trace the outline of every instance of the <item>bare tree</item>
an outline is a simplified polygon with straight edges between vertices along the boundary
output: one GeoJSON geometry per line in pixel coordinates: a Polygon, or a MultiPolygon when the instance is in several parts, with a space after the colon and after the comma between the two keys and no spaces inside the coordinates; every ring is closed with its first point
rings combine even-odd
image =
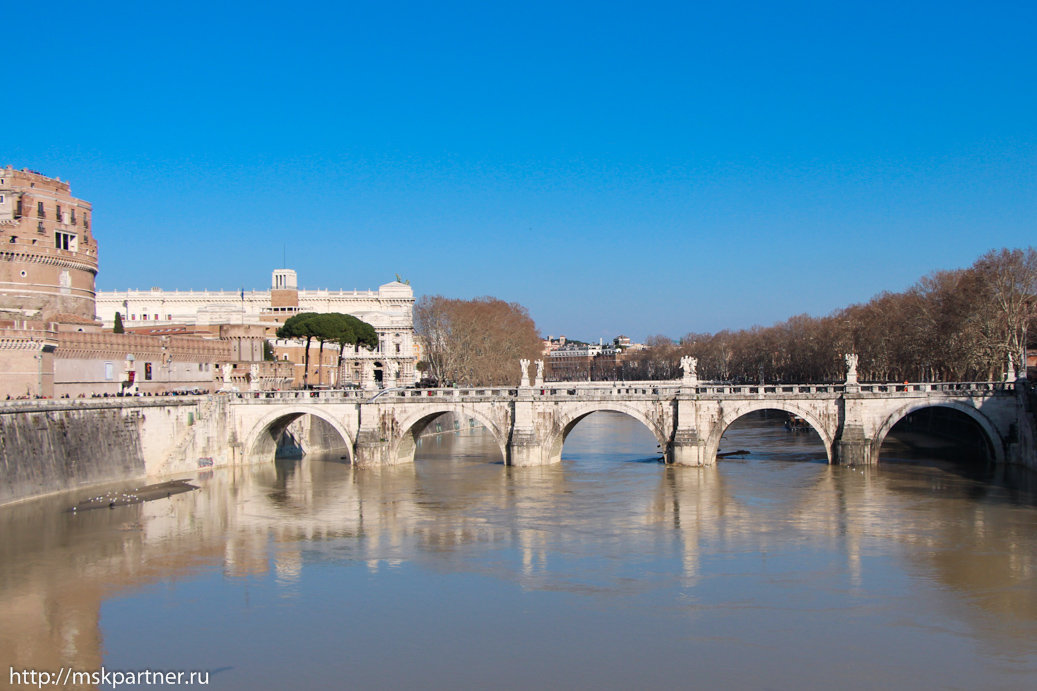
{"type": "Polygon", "coordinates": [[[860,379],[876,381],[997,379],[1004,371],[1009,356],[1016,365],[1023,361],[1023,350],[1037,326],[1037,251],[1032,248],[1024,250],[999,250],[986,253],[971,268],[933,273],[902,293],[883,292],[866,303],[848,306],[822,318],[800,314],[774,326],[706,334],[687,334],[678,347],[664,337],[651,337],[647,349],[627,359],[627,374],[643,378],[675,378],[675,363],[682,354],[698,357],[702,378],[754,382],[760,379],[776,382],[839,381],[846,373],[841,354],[851,352],[860,354],[860,379]]]}
{"type": "Polygon", "coordinates": [[[1023,361],[1023,354],[1031,324],[1037,314],[1037,250],[1031,247],[1025,250],[1017,249],[1004,249],[988,252],[975,263],[974,269],[979,272],[989,289],[989,299],[1000,323],[991,335],[1005,362],[1010,358],[1017,365],[1023,361]]]}
{"type": "Polygon", "coordinates": [[[489,297],[467,300],[451,299],[438,296],[423,296],[414,306],[415,331],[425,352],[426,371],[439,382],[453,382],[463,385],[497,385],[516,384],[518,379],[517,362],[522,358],[533,360],[541,356],[542,346],[535,324],[524,306],[489,297]]]}

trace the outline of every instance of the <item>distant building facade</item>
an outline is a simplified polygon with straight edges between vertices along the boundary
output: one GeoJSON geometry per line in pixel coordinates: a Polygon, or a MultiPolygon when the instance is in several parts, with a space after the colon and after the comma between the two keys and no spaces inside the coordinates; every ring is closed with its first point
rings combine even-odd
{"type": "Polygon", "coordinates": [[[623,352],[638,349],[639,344],[633,344],[628,337],[621,335],[614,338],[609,344],[600,339],[598,344],[585,343],[578,341],[571,341],[562,336],[557,339],[550,337],[544,341],[544,347],[546,359],[546,378],[551,381],[609,380],[622,377],[623,352]]]}
{"type": "Polygon", "coordinates": [[[234,357],[232,342],[214,337],[169,335],[116,334],[103,329],[95,313],[95,283],[98,267],[98,246],[92,230],[92,204],[71,196],[69,183],[27,169],[17,170],[9,166],[0,170],[0,398],[69,397],[186,391],[210,391],[223,385],[219,366],[234,357]]]}
{"type": "MultiPolygon", "coordinates": [[[[265,291],[168,291],[160,289],[100,292],[97,296],[97,314],[107,328],[112,326],[118,311],[127,330],[145,326],[156,328],[184,325],[199,328],[225,324],[262,326],[268,339],[275,339],[277,328],[292,316],[305,312],[351,314],[374,327],[379,343],[377,349],[347,348],[338,367],[338,345],[324,344],[325,360],[318,366],[318,344],[311,343],[309,383],[327,386],[355,385],[363,387],[409,385],[417,381],[413,312],[414,296],[410,285],[392,281],[373,291],[299,290],[296,271],[289,269],[279,269],[272,272],[270,289],[265,291]],[[334,353],[334,362],[327,362],[329,352],[334,353]]],[[[276,360],[295,364],[294,385],[301,385],[306,354],[302,344],[274,340],[276,360]]]]}
{"type": "Polygon", "coordinates": [[[0,397],[47,397],[287,388],[302,384],[306,352],[301,343],[276,341],[276,330],[287,318],[302,312],[342,312],[359,318],[375,327],[379,341],[377,349],[351,348],[340,354],[336,344],[325,344],[323,358],[316,343],[310,351],[310,383],[328,386],[354,385],[367,387],[405,385],[416,381],[416,347],[412,322],[413,292],[408,284],[393,281],[374,291],[298,290],[296,273],[289,269],[274,270],[270,291],[126,291],[95,293],[99,249],[92,228],[92,204],[71,196],[69,183],[28,170],[0,169],[0,397]],[[112,333],[116,311],[122,314],[125,334],[112,333]]]}

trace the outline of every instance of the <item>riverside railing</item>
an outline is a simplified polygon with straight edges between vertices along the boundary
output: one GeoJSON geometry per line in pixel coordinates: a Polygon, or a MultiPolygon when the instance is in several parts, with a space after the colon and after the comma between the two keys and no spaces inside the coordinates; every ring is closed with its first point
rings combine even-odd
{"type": "Polygon", "coordinates": [[[526,388],[509,387],[393,388],[376,391],[351,389],[339,390],[303,390],[244,392],[229,394],[238,399],[257,401],[283,401],[366,402],[450,400],[478,401],[515,399],[523,394],[539,400],[588,400],[654,398],[673,398],[679,395],[690,395],[709,398],[730,397],[831,397],[849,394],[867,396],[916,396],[920,394],[940,394],[956,396],[986,396],[1012,393],[1015,384],[1003,382],[952,382],[864,383],[853,385],[842,383],[804,384],[736,384],[720,382],[698,382],[694,384],[683,384],[677,380],[656,382],[617,382],[613,383],[569,382],[552,382],[526,388]]]}
{"type": "Polygon", "coordinates": [[[192,405],[209,397],[227,396],[231,401],[258,403],[316,402],[329,403],[395,401],[426,402],[430,399],[457,401],[488,401],[517,399],[521,393],[538,400],[671,399],[683,394],[709,398],[734,397],[786,398],[791,397],[829,397],[849,394],[870,397],[915,397],[921,394],[960,396],[1014,395],[1015,385],[1011,382],[932,382],[837,384],[736,384],[716,382],[701,382],[686,385],[672,381],[659,382],[574,383],[550,382],[526,389],[515,387],[397,388],[376,391],[353,389],[218,392],[209,394],[40,399],[12,399],[0,402],[0,413],[73,409],[144,407],[192,405]]]}
{"type": "Polygon", "coordinates": [[[179,395],[169,396],[139,397],[135,396],[99,398],[16,399],[0,401],[0,414],[10,414],[34,412],[51,412],[67,410],[112,409],[161,407],[194,405],[205,399],[206,395],[179,395]]]}

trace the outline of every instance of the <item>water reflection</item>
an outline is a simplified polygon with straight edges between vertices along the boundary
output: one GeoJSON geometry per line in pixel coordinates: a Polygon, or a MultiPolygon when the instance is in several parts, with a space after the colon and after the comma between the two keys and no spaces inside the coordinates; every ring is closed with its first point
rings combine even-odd
{"type": "MultiPolygon", "coordinates": [[[[792,657],[794,642],[782,642],[780,632],[809,615],[816,620],[798,641],[825,651],[833,626],[874,652],[882,652],[887,638],[921,644],[929,626],[978,643],[983,656],[1007,650],[1017,657],[1004,674],[1037,670],[1036,508],[1032,485],[1012,483],[1010,474],[976,478],[939,464],[884,464],[865,470],[826,465],[803,437],[774,430],[762,420],[732,427],[724,443],[752,451],[745,459],[723,461],[715,468],[677,468],[656,464],[655,440],[635,422],[618,415],[595,415],[580,423],[565,445],[561,465],[538,468],[506,468],[490,435],[469,430],[422,439],[415,465],[357,470],[336,456],[200,473],[201,490],[148,503],[72,515],[62,511],[75,497],[62,497],[0,509],[0,653],[17,667],[95,669],[125,653],[111,647],[129,623],[114,614],[102,621],[105,602],[134,601],[147,617],[154,598],[140,589],[153,583],[200,583],[215,573],[233,589],[272,591],[291,606],[282,612],[284,630],[301,634],[329,594],[305,589],[326,568],[362,567],[377,588],[403,579],[419,592],[444,579],[485,578],[512,593],[550,600],[566,612],[591,597],[612,623],[652,639],[665,624],[675,638],[658,650],[689,654],[679,643],[712,631],[735,647],[757,645],[761,636],[792,657]]],[[[575,625],[560,622],[539,635],[573,654],[572,666],[553,669],[559,675],[582,673],[579,651],[610,645],[607,632],[582,632],[583,641],[570,640],[575,625]]],[[[437,590],[439,625],[449,631],[462,627],[465,593],[437,590]]],[[[711,638],[696,643],[696,666],[703,679],[729,680],[711,638]]],[[[845,659],[832,649],[829,663],[806,674],[839,676],[845,659]]],[[[230,598],[209,615],[235,620],[242,605],[230,598]]],[[[398,636],[408,636],[406,613],[385,623],[398,636]]],[[[262,670],[268,652],[259,647],[247,663],[262,670]]],[[[926,648],[924,663],[934,668],[944,653],[926,648]]],[[[189,630],[169,632],[173,638],[203,635],[189,630]]],[[[510,642],[516,657],[522,657],[524,641],[510,642]]],[[[631,665],[653,665],[651,655],[631,665]]],[[[522,616],[511,609],[492,616],[522,616]]]]}

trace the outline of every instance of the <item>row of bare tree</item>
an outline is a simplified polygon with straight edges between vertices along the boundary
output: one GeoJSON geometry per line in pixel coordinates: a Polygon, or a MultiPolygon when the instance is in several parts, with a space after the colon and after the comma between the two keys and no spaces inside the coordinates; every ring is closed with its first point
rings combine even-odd
{"type": "MultiPolygon", "coordinates": [[[[698,375],[705,379],[753,382],[814,382],[841,381],[845,376],[844,352],[859,354],[859,375],[862,381],[959,381],[1000,379],[1010,362],[1021,373],[1025,345],[1037,326],[1037,249],[992,250],[966,269],[936,272],[902,293],[883,293],[864,304],[849,306],[824,317],[796,316],[773,326],[705,334],[688,334],[677,342],[662,336],[649,337],[644,351],[627,353],[618,361],[587,364],[589,378],[646,379],[675,379],[681,376],[679,361],[684,354],[698,357],[698,375]]],[[[541,342],[534,323],[524,306],[487,297],[470,300],[449,299],[438,295],[421,297],[414,307],[414,328],[426,354],[420,366],[428,379],[464,385],[514,385],[518,376],[517,361],[541,358],[541,342]]]]}
{"type": "Polygon", "coordinates": [[[697,356],[699,377],[728,381],[819,382],[842,380],[846,373],[842,353],[856,352],[859,356],[859,375],[863,381],[959,381],[1000,379],[1010,362],[1021,374],[1024,349],[1037,328],[1037,249],[992,250],[966,269],[936,272],[902,293],[883,293],[866,303],[843,308],[825,317],[796,316],[773,326],[705,334],[688,334],[677,343],[663,336],[650,337],[647,350],[627,354],[619,370],[624,379],[670,379],[680,377],[679,360],[682,355],[697,356]]]}

